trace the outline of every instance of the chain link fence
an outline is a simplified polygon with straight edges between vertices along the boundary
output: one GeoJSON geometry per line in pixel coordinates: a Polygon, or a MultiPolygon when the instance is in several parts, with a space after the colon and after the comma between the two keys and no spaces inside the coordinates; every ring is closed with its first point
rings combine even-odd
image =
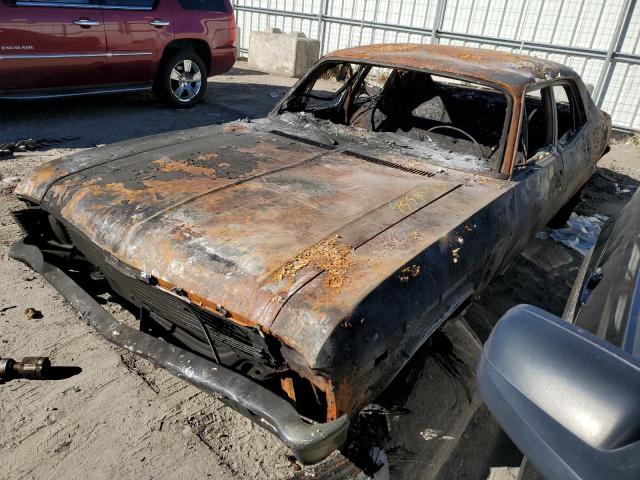
{"type": "Polygon", "coordinates": [[[241,30],[240,51],[247,54],[252,31],[275,27],[285,32],[299,31],[320,40],[322,53],[355,45],[390,42],[435,43],[460,45],[516,52],[557,61],[575,69],[592,88],[594,99],[601,108],[611,113],[614,125],[621,130],[640,130],[640,8],[635,0],[336,0],[234,0],[238,25],[241,30]]]}

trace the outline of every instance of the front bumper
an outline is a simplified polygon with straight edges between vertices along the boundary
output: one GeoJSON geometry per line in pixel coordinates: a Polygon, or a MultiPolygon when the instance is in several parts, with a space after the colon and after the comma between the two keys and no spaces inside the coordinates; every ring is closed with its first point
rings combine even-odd
{"type": "Polygon", "coordinates": [[[287,401],[249,379],[216,363],[147,334],[121,324],[81,287],[61,269],[46,261],[42,251],[35,245],[28,243],[28,238],[15,243],[9,256],[24,263],[43,276],[79,313],[83,319],[107,340],[144,358],[204,391],[216,395],[224,402],[282,440],[302,464],[312,464],[321,461],[344,443],[350,421],[347,415],[326,423],[311,423],[302,418],[287,401]]]}

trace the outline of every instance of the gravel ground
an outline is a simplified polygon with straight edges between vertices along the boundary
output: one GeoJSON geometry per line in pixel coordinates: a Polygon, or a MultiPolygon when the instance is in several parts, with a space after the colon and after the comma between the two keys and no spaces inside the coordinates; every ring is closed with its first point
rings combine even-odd
{"type": "MultiPolygon", "coordinates": [[[[53,288],[23,265],[8,258],[9,246],[21,236],[10,216],[10,210],[21,206],[12,195],[16,182],[37,165],[81,149],[135,137],[249,117],[262,117],[294,81],[239,68],[212,80],[205,103],[189,111],[167,110],[147,94],[6,105],[0,109],[0,143],[30,138],[40,142],[40,148],[0,159],[0,355],[18,359],[30,355],[48,355],[55,365],[77,366],[82,372],[62,380],[44,382],[17,380],[0,385],[0,477],[11,479],[51,478],[84,479],[90,471],[93,478],[285,478],[316,475],[317,469],[300,469],[284,446],[260,428],[211,397],[126,352],[113,347],[91,331],[53,288]],[[28,318],[24,311],[30,307],[42,312],[42,318],[28,318]]],[[[465,448],[430,450],[415,447],[416,443],[449,438],[447,428],[423,429],[434,423],[428,415],[401,418],[400,410],[386,409],[384,415],[388,428],[378,445],[386,451],[391,476],[413,478],[435,458],[440,454],[439,473],[464,470],[464,474],[441,478],[515,478],[520,456],[499,432],[472,392],[467,392],[469,415],[452,426],[465,448]],[[476,433],[491,430],[492,447],[482,446],[480,450],[490,453],[486,464],[478,468],[476,433]]],[[[582,257],[551,240],[534,240],[503,277],[498,277],[458,324],[454,322],[445,335],[484,339],[497,318],[515,303],[529,302],[560,314],[582,257]]],[[[577,210],[581,213],[615,214],[637,188],[640,172],[637,147],[619,142],[601,162],[599,171],[589,183],[577,210]]],[[[424,405],[437,377],[418,375],[402,405],[424,405]]],[[[104,306],[123,322],[133,322],[131,314],[112,298],[105,294],[104,306]]],[[[375,437],[375,431],[360,432],[360,436],[375,437]]]]}

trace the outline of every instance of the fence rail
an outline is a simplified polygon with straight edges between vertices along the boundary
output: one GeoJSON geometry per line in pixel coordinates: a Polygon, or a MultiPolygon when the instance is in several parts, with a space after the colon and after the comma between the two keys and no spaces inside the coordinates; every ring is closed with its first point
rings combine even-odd
{"type": "Polygon", "coordinates": [[[634,0],[313,0],[233,0],[241,35],[239,45],[241,52],[248,53],[251,32],[269,27],[277,27],[287,32],[300,31],[321,41],[321,53],[362,44],[386,42],[442,43],[520,52],[564,63],[575,69],[593,89],[594,99],[600,107],[611,113],[614,125],[623,130],[640,130],[640,9],[634,0]]]}

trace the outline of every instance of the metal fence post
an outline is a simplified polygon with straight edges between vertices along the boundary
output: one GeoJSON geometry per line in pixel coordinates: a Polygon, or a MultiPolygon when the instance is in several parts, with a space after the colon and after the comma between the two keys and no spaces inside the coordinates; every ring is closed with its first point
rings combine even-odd
{"type": "Polygon", "coordinates": [[[324,53],[326,38],[326,22],[325,18],[328,14],[328,4],[329,0],[321,0],[320,5],[320,11],[318,15],[319,34],[320,46],[320,55],[322,56],[324,53]]]}
{"type": "Polygon", "coordinates": [[[636,0],[626,0],[615,28],[609,48],[605,57],[603,67],[593,93],[593,97],[598,107],[601,107],[605,97],[614,70],[615,56],[622,48],[623,43],[630,24],[631,17],[636,4],[636,0]]]}
{"type": "Polygon", "coordinates": [[[434,20],[431,33],[431,43],[434,44],[440,43],[439,42],[438,32],[441,30],[444,19],[446,7],[446,0],[438,0],[434,16],[434,20]]]}

